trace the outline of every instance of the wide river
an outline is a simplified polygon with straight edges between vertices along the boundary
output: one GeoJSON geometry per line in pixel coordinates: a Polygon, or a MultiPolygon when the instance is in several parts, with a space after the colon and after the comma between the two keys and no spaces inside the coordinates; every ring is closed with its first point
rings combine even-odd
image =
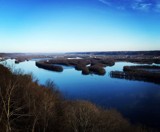
{"type": "Polygon", "coordinates": [[[106,67],[106,75],[102,76],[94,75],[82,75],[80,71],[76,71],[73,67],[64,67],[64,71],[60,73],[44,70],[39,68],[35,66],[35,60],[30,61],[26,61],[19,64],[14,64],[14,60],[6,60],[7,64],[12,65],[16,69],[20,68],[26,73],[33,73],[35,77],[39,80],[39,84],[44,84],[48,80],[53,80],[59,90],[63,94],[65,98],[73,100],[87,100],[92,102],[104,108],[112,108],[116,109],[123,114],[123,116],[132,122],[140,123],[143,124],[154,127],[158,127],[160,123],[160,85],[141,81],[135,81],[127,80],[112,78],[110,76],[110,71],[114,70],[118,70],[122,71],[123,66],[136,65],[138,64],[123,62],[117,62],[114,66],[110,67],[106,67]]]}

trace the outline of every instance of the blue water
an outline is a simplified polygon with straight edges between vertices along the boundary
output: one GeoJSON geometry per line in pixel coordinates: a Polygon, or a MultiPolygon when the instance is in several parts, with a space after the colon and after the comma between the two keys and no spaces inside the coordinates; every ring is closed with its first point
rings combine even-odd
{"type": "Polygon", "coordinates": [[[72,67],[65,67],[62,73],[53,72],[38,68],[35,66],[35,62],[34,60],[23,62],[19,64],[14,64],[14,60],[7,60],[7,63],[11,65],[13,64],[16,69],[20,68],[26,73],[33,73],[36,78],[38,79],[40,84],[44,84],[48,79],[54,81],[58,88],[64,96],[65,98],[75,100],[87,100],[92,102],[104,108],[112,108],[116,109],[122,113],[126,118],[133,122],[139,123],[138,122],[155,127],[157,127],[160,123],[159,118],[160,120],[160,85],[152,83],[119,79],[111,78],[109,74],[110,71],[117,70],[122,71],[123,66],[136,65],[138,64],[123,62],[117,62],[114,66],[110,67],[106,67],[106,75],[102,76],[94,75],[81,75],[81,71],[77,71],[72,67]]]}

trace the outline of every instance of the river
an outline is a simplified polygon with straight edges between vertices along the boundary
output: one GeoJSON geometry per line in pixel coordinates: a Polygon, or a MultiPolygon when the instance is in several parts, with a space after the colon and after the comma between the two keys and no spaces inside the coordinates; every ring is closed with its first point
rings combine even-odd
{"type": "Polygon", "coordinates": [[[27,61],[18,64],[14,64],[14,60],[7,59],[7,64],[17,69],[21,69],[25,73],[32,73],[39,80],[39,84],[44,84],[48,80],[53,80],[60,92],[63,94],[66,99],[77,100],[87,100],[92,102],[103,108],[111,108],[115,109],[119,111],[129,120],[134,123],[141,123],[153,127],[159,127],[160,121],[160,85],[157,84],[140,81],[127,80],[112,78],[110,76],[110,71],[117,70],[122,71],[123,66],[138,65],[133,63],[121,62],[117,62],[114,66],[110,67],[106,67],[106,73],[104,76],[92,75],[82,75],[80,71],[76,71],[73,67],[68,67],[64,66],[63,72],[59,73],[45,70],[39,68],[35,66],[35,60],[27,61]]]}

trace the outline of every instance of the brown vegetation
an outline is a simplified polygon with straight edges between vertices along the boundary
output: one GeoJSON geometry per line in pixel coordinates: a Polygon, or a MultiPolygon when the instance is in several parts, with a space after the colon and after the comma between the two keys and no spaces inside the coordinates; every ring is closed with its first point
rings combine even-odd
{"type": "Polygon", "coordinates": [[[85,75],[91,74],[90,73],[90,72],[88,68],[89,67],[86,67],[82,69],[82,74],[85,75]]]}
{"type": "Polygon", "coordinates": [[[139,58],[141,59],[135,58],[132,58],[124,60],[122,58],[122,61],[125,61],[133,63],[146,64],[152,64],[153,63],[160,64],[160,59],[154,59],[150,58],[152,59],[148,58],[139,58]]]}
{"type": "Polygon", "coordinates": [[[124,72],[118,71],[112,71],[111,73],[111,77],[126,79],[134,80],[138,80],[143,81],[152,82],[160,84],[160,67],[158,66],[124,66],[123,71],[124,72]]]}
{"type": "Polygon", "coordinates": [[[59,64],[67,66],[74,66],[76,70],[81,71],[82,71],[82,74],[86,75],[90,74],[94,74],[103,75],[105,74],[105,69],[103,67],[109,66],[113,66],[115,64],[114,60],[101,58],[85,58],[81,59],[57,59],[49,60],[48,62],[44,62],[44,63],[51,64],[59,64]],[[86,66],[89,65],[91,66],[86,66]]]}
{"type": "Polygon", "coordinates": [[[89,71],[92,73],[100,75],[105,75],[106,72],[104,68],[101,66],[97,64],[96,66],[96,64],[92,66],[89,66],[89,71]]]}
{"type": "Polygon", "coordinates": [[[42,68],[48,70],[59,72],[62,72],[63,71],[63,67],[61,66],[57,66],[49,64],[42,62],[36,62],[36,66],[40,68],[42,68]]]}
{"type": "Polygon", "coordinates": [[[110,132],[142,132],[147,131],[140,127],[136,127],[132,125],[126,120],[121,116],[121,114],[114,110],[103,110],[88,102],[84,101],[66,101],[62,98],[61,94],[57,91],[53,82],[49,81],[43,86],[38,85],[37,81],[33,82],[33,79],[31,75],[25,75],[20,72],[12,73],[9,69],[4,67],[5,66],[0,65],[0,77],[1,75],[0,84],[0,132],[17,132],[21,131],[26,132],[65,132],[110,132]]]}
{"type": "Polygon", "coordinates": [[[1,67],[0,74],[3,75],[2,79],[0,81],[0,118],[0,123],[1,131],[4,132],[25,130],[26,131],[48,131],[46,130],[52,131],[52,126],[55,124],[56,120],[52,120],[56,118],[57,114],[55,109],[57,104],[58,106],[59,104],[60,97],[59,94],[54,90],[54,86],[50,81],[46,84],[51,87],[47,89],[43,86],[39,86],[36,82],[32,83],[32,77],[29,75],[24,75],[20,73],[13,74],[7,69],[2,66],[1,67]]]}
{"type": "Polygon", "coordinates": [[[15,60],[15,64],[18,64],[27,60],[26,58],[16,58],[15,60]]]}

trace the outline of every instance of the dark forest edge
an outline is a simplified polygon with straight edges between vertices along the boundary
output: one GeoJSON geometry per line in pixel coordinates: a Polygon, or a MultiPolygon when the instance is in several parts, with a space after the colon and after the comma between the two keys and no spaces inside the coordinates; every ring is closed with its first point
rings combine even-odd
{"type": "Polygon", "coordinates": [[[154,50],[156,51],[104,51],[90,52],[71,52],[67,54],[84,54],[87,55],[85,54],[92,55],[152,55],[152,56],[156,55],[160,55],[160,51],[158,50],[154,50]]]}
{"type": "Polygon", "coordinates": [[[160,84],[160,66],[149,66],[143,65],[145,66],[125,66],[123,67],[123,71],[113,71],[110,73],[111,77],[116,78],[131,80],[137,80],[141,81],[152,82],[158,84],[160,84]]]}
{"type": "Polygon", "coordinates": [[[138,126],[133,125],[123,118],[121,114],[115,110],[111,109],[107,109],[105,110],[100,108],[89,102],[85,101],[69,101],[64,99],[61,94],[56,88],[55,84],[51,81],[47,81],[45,86],[40,86],[37,81],[33,81],[33,76],[24,74],[22,72],[16,71],[12,72],[12,69],[7,68],[0,64],[0,77],[1,75],[0,84],[0,128],[1,132],[12,132],[23,131],[42,132],[40,131],[47,132],[51,132],[53,131],[60,132],[107,132],[150,132],[153,130],[138,126]]]}
{"type": "Polygon", "coordinates": [[[41,68],[52,71],[60,72],[64,71],[63,70],[62,66],[58,66],[47,64],[43,62],[36,62],[36,66],[40,68],[41,68]]]}

